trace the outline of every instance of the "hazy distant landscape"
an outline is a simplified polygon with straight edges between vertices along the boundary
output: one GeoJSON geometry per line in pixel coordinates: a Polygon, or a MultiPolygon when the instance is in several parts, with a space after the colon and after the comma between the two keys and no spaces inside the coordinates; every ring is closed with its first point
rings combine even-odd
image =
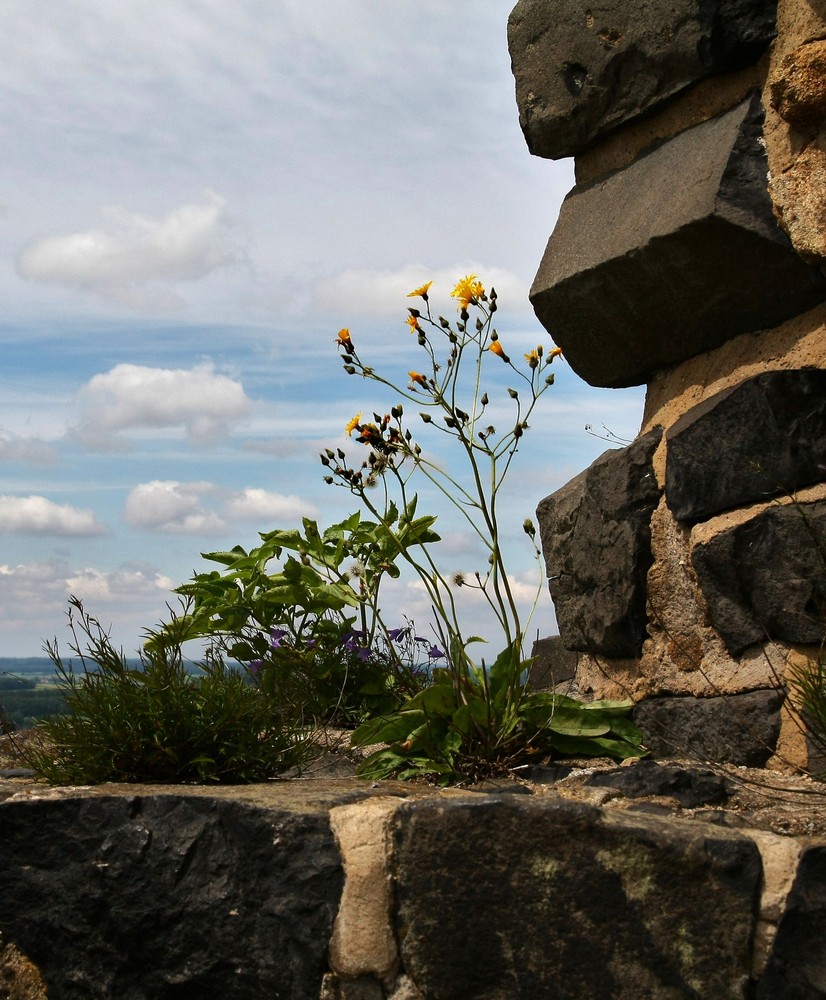
{"type": "Polygon", "coordinates": [[[36,719],[60,713],[63,706],[63,696],[57,685],[57,678],[52,661],[47,657],[32,657],[28,658],[0,658],[0,731],[10,725],[17,728],[30,727],[36,719]]]}

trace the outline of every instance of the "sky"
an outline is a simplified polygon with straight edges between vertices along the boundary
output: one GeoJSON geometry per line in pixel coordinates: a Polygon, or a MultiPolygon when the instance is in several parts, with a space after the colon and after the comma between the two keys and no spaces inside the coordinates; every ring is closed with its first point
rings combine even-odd
{"type": "MultiPolygon", "coordinates": [[[[259,531],[298,526],[303,515],[331,525],[355,509],[353,497],[323,483],[319,452],[326,447],[354,449],[343,429],[354,413],[392,406],[371,383],[343,374],[334,342],[340,327],[349,327],[364,359],[404,383],[418,350],[406,324],[409,291],[430,279],[433,309],[455,319],[450,289],[469,272],[498,292],[497,329],[513,355],[552,341],[533,316],[527,294],[564,197],[573,184],[572,162],[531,158],[519,128],[506,34],[512,0],[483,0],[469,17],[467,0],[117,0],[2,0],[0,7],[0,302],[0,656],[41,656],[45,640],[67,641],[67,598],[76,594],[130,655],[176,599],[170,589],[208,568],[200,553],[256,543],[259,531]]],[[[610,444],[585,428],[631,440],[640,428],[643,390],[593,390],[562,364],[524,440],[503,499],[514,524],[507,551],[518,592],[531,595],[538,577],[521,524],[541,500],[588,466],[610,444]]],[[[479,555],[467,530],[424,489],[421,502],[438,515],[446,573],[475,571],[479,555]]],[[[387,619],[428,616],[420,587],[403,579],[388,593],[387,619]]],[[[533,626],[543,635],[557,631],[545,593],[533,626]]],[[[471,601],[468,630],[486,634],[484,608],[471,601]]]]}

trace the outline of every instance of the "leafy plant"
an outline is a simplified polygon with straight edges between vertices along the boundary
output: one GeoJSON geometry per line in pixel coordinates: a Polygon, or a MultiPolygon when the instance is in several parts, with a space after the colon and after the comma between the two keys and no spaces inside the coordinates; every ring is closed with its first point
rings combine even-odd
{"type": "Polygon", "coordinates": [[[193,676],[187,670],[180,650],[185,634],[175,632],[180,622],[173,618],[161,634],[153,632],[149,651],[142,658],[141,669],[132,669],[97,620],[86,613],[79,599],[72,597],[68,617],[73,638],[69,648],[79,657],[81,671],[76,671],[71,661],[64,663],[56,641],[47,644],[65,699],[65,714],[42,721],[40,737],[26,744],[25,761],[48,781],[58,784],[91,784],[109,781],[134,782],[249,782],[269,778],[306,759],[314,748],[292,720],[274,711],[272,703],[244,673],[227,666],[219,655],[209,655],[193,676]]]}
{"type": "MultiPolygon", "coordinates": [[[[192,602],[189,610],[173,626],[185,639],[208,638],[228,657],[245,663],[272,701],[302,719],[348,724],[396,707],[419,688],[429,663],[414,643],[403,650],[399,640],[405,629],[387,629],[377,611],[382,579],[400,575],[395,560],[400,549],[411,540],[423,545],[438,538],[431,530],[433,517],[416,518],[412,508],[400,518],[397,511],[383,523],[369,522],[356,513],[322,531],[316,522],[304,517],[301,530],[276,530],[261,534],[262,544],[248,552],[239,545],[227,552],[204,553],[204,558],[222,565],[225,570],[196,574],[176,591],[192,602]]],[[[163,630],[146,645],[149,650],[166,639],[163,630]]]]}
{"type": "MultiPolygon", "coordinates": [[[[611,755],[620,758],[643,755],[640,732],[627,720],[630,702],[584,705],[557,695],[527,691],[524,678],[528,664],[523,651],[528,623],[545,584],[540,571],[532,610],[523,622],[505,564],[499,504],[503,485],[538,401],[555,380],[550,368],[560,349],[545,351],[541,344],[525,355],[525,367],[517,367],[509,357],[492,323],[497,307],[495,290],[488,295],[476,275],[467,275],[451,291],[459,306],[459,321],[454,324],[430,311],[429,282],[409,294],[422,300],[423,310],[409,307],[407,324],[423,353],[421,371],[411,369],[406,389],[395,384],[362,360],[349,329],[340,330],[337,342],[345,371],[392,389],[402,400],[416,404],[423,424],[454,442],[464,463],[465,476],[447,470],[414,440],[401,403],[365,422],[358,413],[345,429],[369,450],[361,465],[351,465],[343,451],[327,450],[321,457],[328,483],[346,488],[380,525],[389,529],[399,521],[399,511],[415,511],[418,497],[409,489],[412,476],[420,475],[454,505],[487,552],[487,568],[471,577],[447,575],[421,539],[388,534],[396,549],[389,554],[414,569],[430,600],[436,618],[434,628],[446,653],[446,667],[434,672],[434,683],[387,717],[366,722],[353,735],[354,745],[390,744],[372,753],[359,769],[364,776],[431,774],[445,781],[492,771],[531,752],[611,755]],[[480,591],[502,634],[504,646],[490,667],[474,663],[468,648],[481,639],[463,632],[454,591],[463,585],[480,591]],[[506,388],[512,414],[503,433],[490,422],[490,398],[484,382],[488,364],[505,365],[518,388],[506,388]]],[[[533,523],[527,518],[522,525],[533,545],[537,566],[540,560],[533,523]]]]}

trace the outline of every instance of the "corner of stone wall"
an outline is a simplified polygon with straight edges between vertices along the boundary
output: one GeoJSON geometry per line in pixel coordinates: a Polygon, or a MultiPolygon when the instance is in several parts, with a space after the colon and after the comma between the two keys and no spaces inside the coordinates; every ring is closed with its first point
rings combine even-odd
{"type": "Polygon", "coordinates": [[[537,512],[562,646],[578,657],[568,688],[583,697],[627,697],[650,706],[639,713],[663,733],[670,721],[695,753],[714,759],[806,766],[810,755],[795,706],[787,696],[787,665],[817,654],[824,623],[812,620],[812,587],[826,585],[788,500],[826,532],[826,102],[826,14],[821,5],[789,0],[773,5],[746,3],[698,11],[663,5],[641,14],[629,5],[608,6],[583,18],[577,5],[563,1],[552,16],[540,0],[519,0],[508,30],[522,126],[532,153],[552,158],[575,154],[577,184],[567,197],[531,290],[531,303],[577,373],[594,386],[648,385],[640,437],[629,448],[607,453],[567,486],[541,502],[537,512]],[[734,724],[754,733],[736,746],[716,738],[713,729],[734,724]],[[705,744],[691,743],[691,713],[706,726],[705,744]],[[655,431],[660,436],[641,464],[634,451],[655,431]]]}

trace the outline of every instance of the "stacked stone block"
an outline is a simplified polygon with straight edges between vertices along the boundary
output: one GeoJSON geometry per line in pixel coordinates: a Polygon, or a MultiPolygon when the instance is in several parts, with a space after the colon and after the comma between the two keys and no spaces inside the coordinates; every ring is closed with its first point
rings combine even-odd
{"type": "Polygon", "coordinates": [[[551,158],[575,155],[576,185],[566,198],[530,292],[534,309],[577,374],[596,387],[648,386],[640,437],[627,448],[611,450],[537,508],[541,535],[563,650],[579,655],[571,686],[582,697],[632,696],[657,751],[741,762],[772,757],[806,763],[806,746],[788,706],[780,710],[787,666],[819,656],[826,591],[826,515],[826,4],[817,0],[691,0],[581,4],[569,0],[519,0],[509,19],[509,39],[521,124],[531,153],[551,158]],[[721,738],[721,725],[739,731],[740,739],[721,738]]]}

